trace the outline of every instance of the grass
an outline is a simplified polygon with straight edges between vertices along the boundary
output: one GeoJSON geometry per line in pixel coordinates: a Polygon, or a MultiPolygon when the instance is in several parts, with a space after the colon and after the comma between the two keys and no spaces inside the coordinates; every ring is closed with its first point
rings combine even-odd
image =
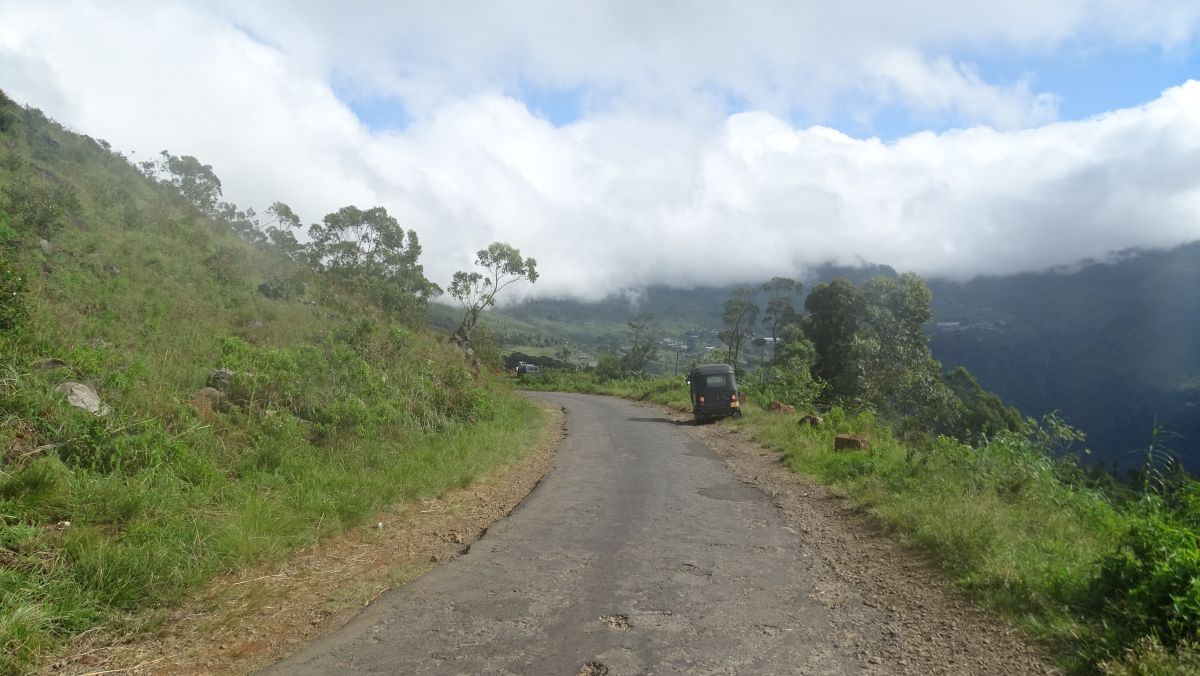
{"type": "Polygon", "coordinates": [[[121,626],[146,609],[169,607],[226,572],[282,559],[295,550],[354,526],[383,505],[436,496],[495,470],[531,449],[542,424],[537,408],[487,377],[473,377],[460,352],[427,330],[424,313],[398,315],[265,247],[248,244],[223,224],[201,216],[169,188],[152,183],[101,143],[70,132],[0,97],[0,222],[0,423],[0,673],[25,673],[71,636],[98,626],[121,626]],[[100,417],[69,406],[54,388],[67,380],[87,383],[112,410],[100,417]],[[221,366],[234,372],[215,411],[192,402],[193,396],[221,366]],[[263,294],[260,284],[278,281],[290,294],[263,294]],[[38,366],[46,358],[60,359],[60,366],[38,366]]]}
{"type": "MultiPolygon", "coordinates": [[[[779,452],[792,470],[831,487],[871,513],[898,538],[932,556],[954,588],[980,605],[1009,618],[1054,654],[1063,668],[1073,673],[1167,674],[1193,671],[1200,662],[1195,646],[1198,629],[1193,615],[1200,571],[1191,567],[1198,537],[1181,525],[1163,527],[1176,536],[1190,532],[1174,550],[1166,539],[1136,540],[1144,524],[1195,519],[1195,503],[1171,516],[1158,507],[1146,508],[1147,497],[1132,501],[1086,483],[1072,463],[1052,459],[1053,424],[1041,425],[1042,441],[1008,433],[973,448],[945,438],[923,443],[901,443],[868,412],[850,415],[838,407],[826,413],[821,428],[797,425],[795,417],[765,412],[751,401],[740,418],[726,420],[765,446],[779,452]],[[1134,560],[1139,577],[1114,585],[1105,571],[1143,544],[1157,552],[1155,561],[1134,560]],[[869,437],[872,449],[866,453],[834,452],[833,437],[841,432],[869,437]],[[1162,617],[1180,618],[1171,636],[1162,617]],[[1159,596],[1146,599],[1147,583],[1159,596]]],[[[687,390],[680,378],[635,379],[600,382],[592,374],[546,372],[527,387],[621,396],[689,410],[687,390]]]]}

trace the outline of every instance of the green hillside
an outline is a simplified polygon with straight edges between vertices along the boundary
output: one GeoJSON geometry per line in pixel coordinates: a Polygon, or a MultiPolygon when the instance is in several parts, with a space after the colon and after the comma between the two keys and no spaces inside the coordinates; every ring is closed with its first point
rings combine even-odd
{"type": "MultiPolygon", "coordinates": [[[[401,233],[401,255],[372,268],[304,253],[286,230],[261,225],[252,212],[220,201],[219,180],[192,158],[165,156],[163,164],[134,166],[102,141],[73,133],[0,95],[0,647],[0,673],[23,673],[53,646],[90,627],[121,622],[131,612],[177,601],[219,573],[275,559],[362,520],[387,502],[434,495],[464,484],[526,450],[537,419],[532,406],[471,374],[460,352],[428,330],[416,235],[401,233]],[[86,385],[100,397],[91,412],[67,402],[86,385]]],[[[349,209],[330,216],[391,224],[384,211],[349,209]]]]}
{"type": "Polygon", "coordinates": [[[964,284],[933,283],[936,316],[932,340],[933,352],[946,364],[965,364],[982,383],[1028,414],[1059,409],[1067,419],[1089,433],[1089,443],[1097,459],[1121,467],[1139,464],[1155,424],[1173,434],[1166,442],[1193,471],[1200,467],[1200,387],[1200,245],[1199,241],[1168,251],[1134,252],[1113,262],[1091,264],[1072,272],[1048,272],[997,278],[980,278],[964,284]]]}
{"type": "MultiPolygon", "coordinates": [[[[987,388],[1032,417],[1059,410],[1069,422],[1087,432],[1091,455],[1083,461],[1125,467],[1142,462],[1135,449],[1145,449],[1155,422],[1173,435],[1166,443],[1193,470],[1200,466],[1200,311],[1200,241],[1170,251],[1132,252],[1111,262],[1086,264],[1074,271],[1059,271],[977,279],[963,284],[931,279],[934,318],[929,326],[933,354],[948,369],[963,365],[987,388]]],[[[493,318],[497,338],[511,350],[530,345],[558,345],[565,342],[596,352],[619,349],[629,342],[627,322],[639,312],[653,312],[657,336],[683,341],[688,346],[719,344],[721,306],[734,287],[683,289],[649,287],[635,306],[619,295],[596,304],[562,300],[537,300],[501,310],[493,318]]],[[[806,290],[841,275],[858,284],[875,274],[896,276],[890,267],[869,265],[859,268],[823,266],[806,280],[806,290]]],[[[656,373],[671,373],[670,349],[660,350],[656,373]]],[[[703,350],[684,350],[685,361],[703,350]]]]}

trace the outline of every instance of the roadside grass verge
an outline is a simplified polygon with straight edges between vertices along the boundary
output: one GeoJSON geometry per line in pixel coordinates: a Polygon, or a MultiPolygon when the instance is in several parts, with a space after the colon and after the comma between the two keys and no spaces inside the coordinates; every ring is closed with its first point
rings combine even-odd
{"type": "MultiPolygon", "coordinates": [[[[1032,435],[1003,434],[973,447],[945,438],[910,444],[899,440],[869,412],[850,414],[836,407],[824,414],[821,427],[799,426],[796,417],[767,412],[750,401],[741,417],[720,423],[736,426],[761,444],[780,453],[792,470],[829,486],[869,512],[897,538],[931,555],[956,590],[983,606],[1011,620],[1053,652],[1062,667],[1072,673],[1149,674],[1195,673],[1200,657],[1196,649],[1200,619],[1200,539],[1200,493],[1196,483],[1184,478],[1174,497],[1105,490],[1087,481],[1074,462],[1054,458],[1053,450],[1069,432],[1053,417],[1036,424],[1032,435]],[[836,434],[857,434],[870,439],[870,451],[834,451],[833,439],[836,434]]],[[[686,387],[679,377],[599,382],[590,374],[552,372],[524,384],[528,387],[611,395],[656,402],[686,411],[689,407],[686,387]]]]}
{"type": "Polygon", "coordinates": [[[234,459],[220,450],[220,439],[206,431],[166,462],[127,471],[94,471],[68,465],[57,456],[43,457],[0,479],[0,544],[6,560],[0,563],[0,673],[21,673],[37,661],[38,656],[72,635],[96,625],[120,623],[127,612],[176,603],[215,576],[244,567],[282,559],[293,551],[354,526],[383,505],[436,496],[503,466],[531,448],[541,427],[536,407],[516,395],[495,390],[489,394],[490,410],[473,422],[436,431],[339,440],[321,448],[300,442],[284,422],[262,433],[234,459]]]}

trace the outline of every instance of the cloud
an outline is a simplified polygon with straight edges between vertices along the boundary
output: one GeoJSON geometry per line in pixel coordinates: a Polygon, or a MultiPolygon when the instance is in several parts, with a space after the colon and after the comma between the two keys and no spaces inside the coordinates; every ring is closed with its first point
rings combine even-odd
{"type": "Polygon", "coordinates": [[[143,156],[165,148],[212,163],[232,200],[246,207],[288,201],[309,223],[346,204],[383,205],[422,237],[426,271],[440,284],[471,263],[473,252],[494,240],[506,240],[539,259],[543,279],[524,292],[593,298],[654,283],[683,285],[761,280],[831,260],[870,260],[929,275],[960,277],[1038,269],[1135,246],[1168,246],[1200,237],[1200,83],[1188,82],[1141,106],[1078,121],[1056,122],[1054,95],[1034,92],[1029,81],[989,84],[968,62],[929,54],[954,42],[998,42],[1033,51],[1090,35],[1169,47],[1193,34],[1177,27],[1196,24],[1190,2],[1173,4],[1175,24],[1142,17],[1124,3],[1015,3],[981,22],[951,14],[921,23],[885,3],[873,11],[762,3],[752,19],[715,10],[684,16],[641,4],[570,4],[572,15],[549,17],[502,3],[479,4],[470,32],[458,17],[428,9],[388,10],[365,23],[323,5],[287,11],[229,6],[222,11],[171,3],[63,6],[0,4],[0,87],[70,126],[143,156]],[[988,124],[891,140],[853,138],[828,126],[797,124],[787,112],[809,93],[816,100],[850,96],[988,124]],[[555,127],[508,93],[506,81],[523,80],[604,91],[605,104],[589,105],[577,122],[555,127]],[[335,95],[330,82],[349,77],[367,92],[400,96],[413,118],[402,130],[369,131],[335,95]],[[827,26],[854,21],[861,23],[837,45],[827,26]],[[725,101],[730,92],[745,99],[744,112],[729,114],[725,101]],[[789,78],[793,68],[814,78],[789,78]]]}

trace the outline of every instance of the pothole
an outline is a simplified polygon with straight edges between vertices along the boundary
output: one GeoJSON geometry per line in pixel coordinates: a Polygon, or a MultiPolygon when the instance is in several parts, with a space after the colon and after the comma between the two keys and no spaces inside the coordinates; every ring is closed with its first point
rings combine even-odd
{"type": "Polygon", "coordinates": [[[609,668],[597,661],[593,661],[583,664],[577,672],[576,676],[606,676],[609,672],[609,668]]]}
{"type": "Polygon", "coordinates": [[[600,618],[610,630],[617,631],[628,631],[631,626],[628,615],[622,614],[614,614],[612,615],[605,615],[600,618]]]}

